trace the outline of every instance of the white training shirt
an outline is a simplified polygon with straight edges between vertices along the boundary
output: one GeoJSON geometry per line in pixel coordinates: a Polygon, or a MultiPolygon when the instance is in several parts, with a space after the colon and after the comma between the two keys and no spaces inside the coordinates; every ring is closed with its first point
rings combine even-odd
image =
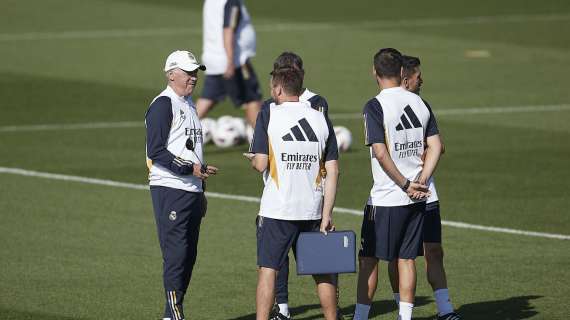
{"type": "MultiPolygon", "coordinates": [[[[203,141],[201,124],[197,115],[196,109],[191,97],[179,97],[171,87],[167,86],[165,90],[153,99],[145,120],[147,128],[147,139],[163,140],[166,150],[150,150],[147,142],[147,160],[149,160],[149,154],[157,155],[150,166],[149,181],[150,186],[162,186],[194,192],[203,192],[202,182],[198,177],[191,175],[178,175],[169,169],[170,161],[166,160],[160,165],[158,153],[169,153],[176,157],[196,163],[203,163],[203,141]],[[194,144],[194,152],[186,148],[186,141],[190,137],[194,144]],[[171,123],[158,120],[170,117],[171,123]],[[167,138],[163,135],[168,132],[167,138]],[[171,125],[167,128],[160,127],[171,125]]],[[[161,143],[150,146],[159,149],[161,143]]]]}
{"type": "Polygon", "coordinates": [[[366,145],[370,146],[372,172],[374,181],[368,201],[369,205],[390,207],[395,206],[405,206],[419,201],[410,199],[408,195],[386,174],[373,154],[372,143],[385,143],[392,159],[399,171],[410,181],[414,181],[422,170],[423,163],[421,157],[424,151],[424,145],[427,137],[438,133],[435,118],[430,109],[419,96],[400,87],[395,87],[383,90],[366,104],[363,112],[366,137],[366,145]]]}
{"type": "Polygon", "coordinates": [[[205,73],[209,75],[219,75],[225,72],[227,65],[227,60],[223,40],[223,32],[224,26],[235,28],[234,59],[234,64],[236,68],[245,64],[248,59],[255,56],[256,52],[256,37],[249,13],[241,0],[205,0],[203,8],[203,48],[202,61],[207,68],[205,73]]]}
{"type": "Polygon", "coordinates": [[[270,104],[269,108],[263,108],[258,116],[251,148],[251,152],[267,154],[269,158],[269,164],[267,169],[264,173],[264,188],[259,212],[260,216],[283,220],[316,220],[321,219],[323,191],[321,169],[326,161],[338,159],[338,151],[332,126],[322,113],[311,108],[309,102],[286,102],[280,105],[270,104]]]}

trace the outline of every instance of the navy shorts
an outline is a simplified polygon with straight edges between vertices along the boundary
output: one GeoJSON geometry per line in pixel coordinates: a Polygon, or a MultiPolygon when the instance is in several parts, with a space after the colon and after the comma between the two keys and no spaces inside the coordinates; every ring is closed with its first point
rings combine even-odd
{"type": "Polygon", "coordinates": [[[302,232],[319,231],[321,220],[284,220],[274,219],[266,217],[258,216],[257,221],[257,265],[261,267],[265,267],[277,270],[280,270],[285,262],[291,248],[295,251],[295,245],[301,231],[302,232]]]}
{"type": "Polygon", "coordinates": [[[248,59],[245,64],[237,68],[236,69],[234,77],[230,79],[226,79],[221,75],[206,75],[201,98],[212,100],[216,102],[220,102],[227,96],[229,96],[235,106],[239,107],[244,104],[254,101],[260,101],[262,97],[257,77],[251,64],[248,59]]]}
{"type": "Polygon", "coordinates": [[[361,248],[358,256],[367,257],[375,257],[387,261],[391,261],[398,258],[405,259],[415,259],[423,246],[423,224],[425,209],[425,202],[421,202],[404,206],[386,207],[367,205],[364,211],[364,215],[361,232],[361,248]]]}
{"type": "Polygon", "coordinates": [[[423,242],[436,243],[442,243],[442,231],[440,211],[439,202],[437,201],[426,205],[426,212],[424,217],[423,238],[423,242]]]}

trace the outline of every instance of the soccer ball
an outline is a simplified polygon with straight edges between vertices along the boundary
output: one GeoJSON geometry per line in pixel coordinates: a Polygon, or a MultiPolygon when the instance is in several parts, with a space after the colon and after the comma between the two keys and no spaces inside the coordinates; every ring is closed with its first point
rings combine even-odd
{"type": "Polygon", "coordinates": [[[217,122],[214,120],[210,118],[205,118],[201,120],[202,131],[203,141],[204,144],[207,144],[211,142],[213,138],[213,136],[217,126],[217,122]]]}
{"type": "Polygon", "coordinates": [[[235,129],[236,130],[237,130],[240,136],[242,141],[245,141],[247,133],[246,124],[245,120],[242,118],[233,117],[231,120],[232,123],[235,129]]]}
{"type": "Polygon", "coordinates": [[[213,135],[213,140],[216,146],[223,148],[234,146],[238,144],[243,140],[243,136],[235,122],[231,119],[225,118],[226,116],[219,118],[216,128],[213,135]],[[222,119],[222,121],[219,120],[222,119]]]}
{"type": "Polygon", "coordinates": [[[352,143],[352,135],[350,131],[346,127],[340,126],[335,126],[334,129],[338,147],[339,151],[344,152],[346,152],[350,147],[352,143]]]}

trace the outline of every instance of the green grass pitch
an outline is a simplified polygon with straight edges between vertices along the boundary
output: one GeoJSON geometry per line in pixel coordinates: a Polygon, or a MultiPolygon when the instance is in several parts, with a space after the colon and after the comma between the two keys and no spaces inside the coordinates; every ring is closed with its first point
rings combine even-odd
{"type": "MultiPolygon", "coordinates": [[[[305,59],[306,86],[328,98],[334,124],[349,127],[354,140],[351,152],[341,154],[341,176],[337,207],[362,209],[372,182],[368,150],[363,146],[362,124],[357,115],[366,101],[378,92],[371,74],[371,57],[379,47],[394,47],[422,59],[425,97],[434,108],[447,149],[436,174],[443,219],[481,225],[569,235],[570,85],[568,74],[570,59],[570,2],[560,0],[530,1],[426,1],[382,2],[375,0],[345,1],[292,1],[246,0],[258,37],[258,53],[253,62],[266,97],[271,61],[283,50],[295,50],[305,59]],[[522,108],[513,112],[469,114],[468,109],[522,108]]],[[[0,6],[0,166],[141,184],[146,184],[143,118],[149,101],[165,87],[161,67],[168,52],[185,47],[201,54],[201,1],[101,0],[4,0],[0,6]],[[141,121],[138,127],[100,129],[9,131],[8,126],[106,122],[141,121]]],[[[148,191],[104,186],[0,173],[0,319],[159,319],[163,306],[160,253],[148,191]]],[[[443,227],[446,261],[452,302],[466,319],[565,319],[570,313],[566,300],[570,293],[570,241],[443,227]]],[[[256,262],[254,220],[259,206],[254,203],[212,198],[201,231],[199,254],[185,306],[190,319],[253,319],[255,308],[256,262]]],[[[221,149],[208,145],[205,159],[222,170],[208,185],[212,192],[260,197],[261,179],[240,156],[246,146],[221,149]]],[[[322,318],[311,279],[290,274],[290,303],[295,320],[322,318]]],[[[372,313],[374,319],[395,319],[397,315],[388,285],[385,264],[381,264],[381,275],[372,313]]],[[[436,310],[420,258],[415,319],[431,319],[436,310]]],[[[355,301],[356,275],[342,275],[340,304],[346,314],[352,313],[355,301]]],[[[360,231],[361,217],[337,212],[334,219],[338,228],[360,231]]],[[[216,108],[212,116],[242,114],[226,102],[216,108]]]]}

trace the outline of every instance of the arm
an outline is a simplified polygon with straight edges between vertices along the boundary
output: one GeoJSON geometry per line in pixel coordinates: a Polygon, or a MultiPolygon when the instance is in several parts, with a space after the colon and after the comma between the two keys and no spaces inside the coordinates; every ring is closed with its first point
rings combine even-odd
{"type": "Polygon", "coordinates": [[[234,30],[229,28],[224,28],[223,34],[224,44],[224,48],[226,53],[227,61],[227,65],[226,70],[224,74],[224,78],[228,79],[234,76],[235,72],[235,67],[233,59],[234,53],[234,30]]]}
{"type": "Polygon", "coordinates": [[[332,219],[332,213],[334,206],[336,195],[339,173],[338,157],[339,158],[337,141],[332,124],[326,115],[324,115],[329,132],[324,152],[324,168],[326,172],[326,178],[324,181],[324,194],[322,216],[320,231],[326,235],[328,231],[333,231],[335,228],[332,219]]]}
{"type": "Polygon", "coordinates": [[[427,145],[426,154],[421,174],[418,180],[418,182],[422,184],[426,184],[429,179],[433,174],[436,168],[441,155],[444,151],[444,148],[440,138],[439,134],[427,137],[427,145]]]}
{"type": "Polygon", "coordinates": [[[428,194],[428,188],[425,184],[421,183],[408,181],[408,179],[402,175],[396,166],[391,158],[389,153],[384,143],[374,143],[372,146],[373,154],[379,163],[382,168],[386,173],[394,182],[398,186],[412,198],[415,199],[420,199],[426,197],[428,194]],[[409,183],[408,187],[404,189],[404,187],[409,183]]]}
{"type": "Polygon", "coordinates": [[[251,162],[252,168],[259,172],[264,172],[267,168],[269,163],[268,159],[269,151],[268,128],[270,113],[270,108],[268,106],[261,109],[257,116],[253,138],[250,147],[249,152],[246,156],[251,162]]]}
{"type": "Polygon", "coordinates": [[[425,185],[429,179],[433,174],[437,166],[440,156],[444,153],[445,149],[440,136],[438,127],[437,122],[435,116],[432,111],[430,106],[424,99],[423,101],[429,111],[430,117],[427,124],[425,134],[427,138],[426,139],[425,157],[423,166],[422,171],[417,181],[425,185]]]}
{"type": "Polygon", "coordinates": [[[268,165],[268,155],[259,153],[255,154],[251,160],[251,164],[254,169],[261,173],[265,171],[267,169],[268,165]]]}
{"type": "Polygon", "coordinates": [[[394,182],[397,185],[401,188],[406,184],[407,178],[403,176],[396,166],[391,158],[386,146],[384,143],[373,143],[372,146],[373,155],[377,160],[382,168],[386,173],[394,182]]]}
{"type": "Polygon", "coordinates": [[[377,160],[382,168],[393,181],[397,185],[413,199],[419,199],[425,197],[428,191],[427,186],[414,182],[409,182],[401,173],[396,166],[391,158],[385,143],[384,125],[382,108],[377,99],[371,99],[365,106],[363,111],[365,131],[365,144],[372,147],[372,151],[374,156],[377,160]]]}
{"type": "Polygon", "coordinates": [[[154,101],[149,108],[145,116],[146,134],[146,145],[147,157],[152,161],[150,162],[159,164],[165,168],[178,175],[193,175],[205,180],[211,172],[201,173],[201,164],[196,164],[192,162],[176,156],[167,149],[167,145],[172,121],[173,117],[172,112],[172,106],[170,98],[165,96],[161,96],[154,101]]]}
{"type": "Polygon", "coordinates": [[[325,167],[327,174],[325,181],[323,207],[321,225],[319,230],[325,234],[329,231],[334,230],[334,226],[332,222],[332,213],[336,197],[337,188],[339,173],[338,160],[330,160],[325,162],[325,167]]]}
{"type": "Polygon", "coordinates": [[[237,27],[240,16],[240,5],[239,1],[229,0],[226,4],[224,10],[223,40],[223,42],[227,60],[227,66],[224,75],[226,79],[233,77],[235,72],[234,57],[235,31],[237,27]]]}
{"type": "Polygon", "coordinates": [[[188,175],[193,173],[193,163],[177,157],[165,148],[168,141],[173,115],[172,114],[172,107],[170,98],[163,96],[158,98],[152,103],[147,112],[145,117],[146,133],[146,146],[147,156],[153,163],[157,163],[178,175],[188,175]]]}

